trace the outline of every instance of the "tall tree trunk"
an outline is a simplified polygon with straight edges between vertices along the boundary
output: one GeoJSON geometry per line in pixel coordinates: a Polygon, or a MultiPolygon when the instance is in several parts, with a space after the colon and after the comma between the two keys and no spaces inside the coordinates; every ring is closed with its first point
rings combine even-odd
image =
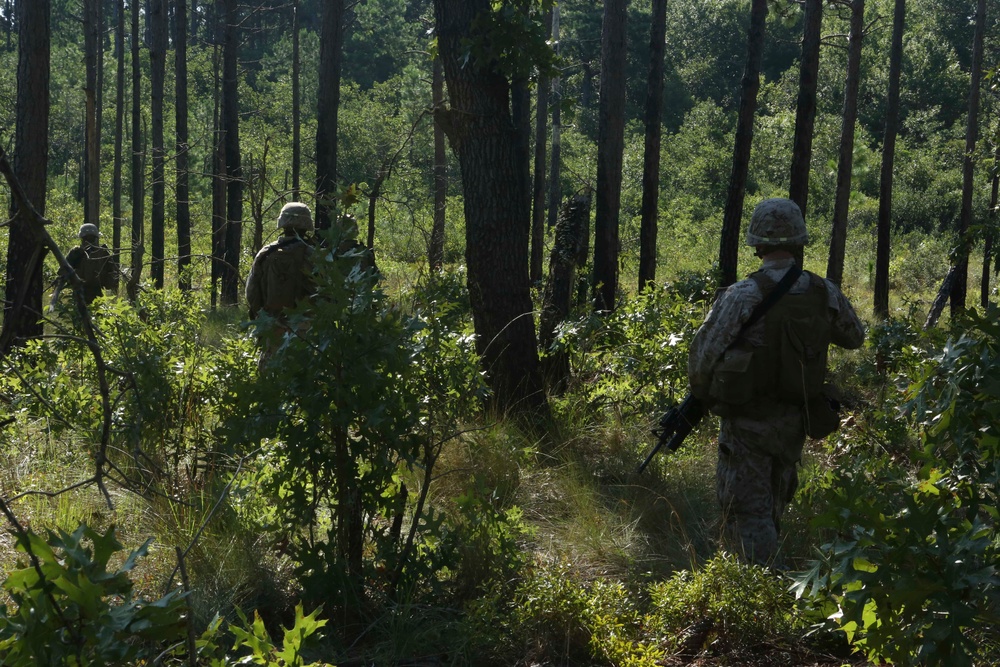
{"type": "Polygon", "coordinates": [[[189,161],[188,128],[187,43],[187,0],[176,0],[175,31],[175,102],[176,190],[175,194],[178,256],[178,282],[180,290],[187,291],[191,289],[191,278],[189,268],[191,261],[191,227],[189,197],[189,178],[188,165],[189,161]]]}
{"type": "Polygon", "coordinates": [[[467,278],[478,352],[493,390],[494,409],[515,414],[547,410],[538,362],[528,270],[528,245],[529,221],[523,203],[527,201],[526,182],[521,176],[510,106],[510,85],[492,59],[463,66],[466,38],[476,38],[478,18],[490,12],[490,0],[434,0],[436,29],[452,109],[439,112],[461,167],[465,209],[467,278]]]}
{"type": "Polygon", "coordinates": [[[326,0],[324,4],[320,53],[316,146],[317,171],[316,176],[316,221],[319,228],[329,228],[331,221],[331,212],[335,207],[337,176],[337,135],[344,32],[344,0],[326,0]]]}
{"type": "Polygon", "coordinates": [[[978,127],[986,12],[986,0],[978,0],[977,4],[974,35],[965,153],[963,165],[963,181],[961,207],[957,230],[959,252],[956,261],[956,274],[950,294],[950,312],[953,319],[965,309],[967,292],[969,253],[971,242],[969,231],[971,225],[974,188],[975,151],[978,138],[978,127]]]}
{"type": "Polygon", "coordinates": [[[851,4],[851,19],[848,50],[848,62],[845,86],[841,140],[839,156],[837,181],[827,273],[827,278],[839,286],[842,281],[847,229],[847,221],[851,189],[859,81],[861,52],[863,36],[865,0],[853,0],[851,4]]]}
{"type": "Polygon", "coordinates": [[[889,295],[888,291],[890,251],[891,210],[893,183],[895,146],[898,129],[900,85],[903,34],[905,22],[905,0],[895,0],[892,39],[890,54],[890,64],[880,182],[873,312],[877,318],[886,319],[889,315],[889,295]]]}
{"type": "Polygon", "coordinates": [[[299,0],[293,0],[292,13],[293,48],[292,55],[292,201],[301,201],[300,180],[301,156],[301,122],[300,99],[300,25],[300,15],[299,0]]]}
{"type": "Polygon", "coordinates": [[[806,215],[812,146],[816,108],[816,97],[819,61],[823,0],[805,0],[804,31],[800,69],[799,89],[790,180],[789,198],[798,204],[804,216],[806,215]]]}
{"type": "Polygon", "coordinates": [[[640,251],[638,285],[640,291],[655,280],[657,257],[657,239],[660,161],[663,96],[664,60],[664,46],[666,23],[666,0],[653,0],[650,33],[650,60],[645,113],[645,130],[640,233],[640,251]]]}
{"type": "Polygon", "coordinates": [[[721,272],[721,287],[726,287],[736,282],[738,251],[748,169],[752,145],[755,113],[760,82],[760,73],[768,9],[766,0],[752,0],[746,62],[741,84],[741,95],[734,144],[733,163],[724,213],[719,260],[721,272]]]}
{"type": "Polygon", "coordinates": [[[433,168],[434,182],[434,207],[432,228],[428,251],[428,259],[430,268],[435,271],[440,270],[444,262],[444,251],[447,190],[448,186],[445,147],[445,136],[442,121],[438,113],[444,112],[444,73],[440,58],[436,57],[433,63],[432,86],[432,104],[434,111],[434,164],[433,168]]]}
{"type": "Polygon", "coordinates": [[[239,29],[238,0],[225,0],[225,15],[222,92],[222,117],[225,155],[227,204],[225,230],[225,258],[223,266],[221,293],[221,304],[233,306],[238,303],[239,285],[239,263],[242,234],[243,198],[243,184],[239,135],[238,64],[239,29]]]}
{"type": "Polygon", "coordinates": [[[1000,162],[1000,144],[997,144],[992,165],[991,192],[988,216],[989,220],[984,240],[983,260],[981,280],[981,305],[984,310],[989,304],[991,266],[993,259],[993,249],[995,236],[997,208],[1000,191],[1000,170],[998,166],[1000,162]]]}
{"type": "MultiPolygon", "coordinates": [[[[558,74],[552,79],[551,86],[552,126],[551,135],[552,148],[551,153],[549,181],[549,199],[547,224],[550,229],[555,227],[560,206],[561,194],[561,109],[560,78],[558,74]]],[[[552,8],[552,41],[558,55],[559,45],[559,33],[560,5],[556,2],[552,8]]]]}
{"type": "Polygon", "coordinates": [[[618,284],[619,224],[624,136],[626,29],[628,0],[606,0],[604,7],[600,92],[595,217],[594,270],[593,274],[594,308],[598,311],[611,311],[615,309],[618,284]]]}
{"type": "Polygon", "coordinates": [[[85,111],[84,216],[84,222],[100,226],[100,128],[98,111],[99,79],[99,52],[102,46],[100,11],[101,0],[84,0],[84,33],[86,78],[85,99],[85,111]]]}
{"type": "Polygon", "coordinates": [[[213,126],[214,134],[213,157],[212,200],[212,293],[211,305],[214,310],[217,305],[219,288],[222,281],[225,252],[226,208],[226,170],[224,140],[224,133],[222,128],[221,79],[222,81],[220,45],[224,37],[223,16],[220,12],[216,17],[216,40],[213,57],[214,79],[214,93],[213,126]]]}
{"type": "MultiPolygon", "coordinates": [[[[537,83],[536,119],[535,124],[535,143],[532,194],[531,248],[529,276],[533,283],[542,280],[544,245],[545,188],[546,164],[546,151],[549,83],[549,78],[540,74],[537,83]]],[[[547,37],[551,38],[553,8],[549,7],[545,18],[547,37]]]]}
{"type": "Polygon", "coordinates": [[[167,21],[166,0],[151,0],[151,12],[149,19],[152,40],[150,50],[151,118],[152,164],[151,243],[151,275],[155,288],[162,289],[164,284],[165,206],[165,180],[164,103],[167,39],[167,21]]]}
{"type": "Polygon", "coordinates": [[[140,0],[132,0],[131,7],[131,85],[131,131],[132,154],[131,167],[131,267],[127,289],[130,300],[134,302],[138,295],[138,289],[141,278],[144,243],[144,206],[145,200],[142,135],[141,96],[140,23],[140,0]]]}
{"type": "MultiPolygon", "coordinates": [[[[531,210],[531,152],[530,148],[531,130],[531,117],[530,112],[531,100],[527,77],[511,80],[511,112],[515,130],[515,148],[517,155],[518,169],[520,177],[523,181],[523,187],[518,190],[523,193],[524,200],[520,202],[522,210],[523,219],[529,222],[529,242],[531,234],[530,230],[531,210]]],[[[531,273],[531,259],[529,251],[529,281],[531,273]]]]}
{"type": "MultiPolygon", "coordinates": [[[[116,0],[115,50],[117,55],[116,66],[116,82],[115,105],[116,109],[115,126],[115,138],[113,164],[112,205],[113,228],[112,251],[116,267],[120,265],[121,243],[121,229],[123,221],[123,208],[122,203],[123,187],[122,183],[123,171],[125,80],[125,5],[124,0],[116,0]]],[[[118,291],[120,272],[116,270],[114,278],[114,292],[118,291]]]]}
{"type": "Polygon", "coordinates": [[[196,44],[198,32],[198,17],[199,13],[198,8],[198,0],[191,0],[190,9],[190,20],[189,37],[191,44],[196,44]]]}
{"type": "MultiPolygon", "coordinates": [[[[28,199],[38,212],[44,214],[46,198],[48,152],[50,45],[50,0],[33,0],[29,2],[18,2],[16,8],[18,23],[18,48],[14,172],[23,187],[28,199]]],[[[40,240],[35,237],[28,222],[20,217],[12,197],[11,218],[7,255],[3,328],[0,332],[0,354],[6,354],[13,346],[22,344],[28,338],[40,336],[44,331],[41,324],[43,293],[42,261],[45,253],[40,240]]]]}

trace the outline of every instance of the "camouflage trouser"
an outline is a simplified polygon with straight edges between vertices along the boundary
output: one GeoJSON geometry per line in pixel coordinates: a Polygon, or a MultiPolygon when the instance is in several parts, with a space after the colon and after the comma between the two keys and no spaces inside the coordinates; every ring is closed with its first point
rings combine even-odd
{"type": "Polygon", "coordinates": [[[796,465],[783,462],[780,458],[753,450],[738,440],[720,437],[716,479],[718,496],[723,516],[723,538],[727,548],[743,557],[748,562],[764,565],[773,565],[779,544],[780,520],[786,506],[790,501],[798,485],[796,465]]]}

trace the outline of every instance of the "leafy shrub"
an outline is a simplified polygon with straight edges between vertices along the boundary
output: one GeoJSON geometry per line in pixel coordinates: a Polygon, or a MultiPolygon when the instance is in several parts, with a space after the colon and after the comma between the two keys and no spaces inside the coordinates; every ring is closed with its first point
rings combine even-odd
{"type": "Polygon", "coordinates": [[[920,435],[919,445],[908,456],[916,464],[912,469],[893,464],[866,470],[848,462],[834,474],[829,511],[817,519],[817,525],[838,529],[836,537],[822,548],[811,568],[797,578],[797,592],[812,599],[868,658],[916,665],[972,665],[983,652],[982,632],[992,625],[1000,598],[1000,578],[994,570],[998,552],[996,488],[1000,479],[1000,413],[996,408],[1000,394],[1000,327],[996,323],[997,313],[994,309],[984,317],[973,316],[959,325],[964,333],[951,340],[938,355],[928,358],[909,389],[910,398],[905,407],[920,435]]]}

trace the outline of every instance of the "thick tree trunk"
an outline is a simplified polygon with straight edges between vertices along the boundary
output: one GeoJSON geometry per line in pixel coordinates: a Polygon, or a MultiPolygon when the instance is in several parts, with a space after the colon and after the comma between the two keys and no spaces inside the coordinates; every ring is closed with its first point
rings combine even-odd
{"type": "MultiPolygon", "coordinates": [[[[17,3],[18,33],[18,56],[14,172],[24,189],[26,197],[39,213],[45,214],[48,150],[50,36],[50,0],[34,0],[17,3]]],[[[43,331],[41,323],[43,295],[42,262],[45,252],[27,220],[18,215],[17,205],[12,203],[7,255],[3,329],[0,333],[0,354],[5,354],[14,346],[22,344],[26,339],[41,335],[43,331]]]]}
{"type": "Polygon", "coordinates": [[[865,0],[853,0],[851,4],[851,19],[848,50],[848,63],[845,87],[841,138],[838,167],[838,172],[827,274],[827,278],[839,286],[842,281],[847,229],[847,221],[851,189],[859,83],[861,51],[863,36],[865,0]]]}
{"type": "Polygon", "coordinates": [[[653,0],[650,33],[650,58],[645,117],[644,157],[640,233],[640,249],[638,287],[641,292],[647,284],[655,281],[657,257],[657,239],[660,159],[663,98],[664,58],[664,44],[666,24],[666,0],[653,0]]]}
{"type": "Polygon", "coordinates": [[[226,173],[226,192],[227,204],[224,236],[225,248],[221,287],[221,304],[233,306],[237,304],[240,290],[239,271],[240,249],[242,238],[243,196],[243,179],[239,138],[238,59],[239,37],[239,17],[238,0],[225,0],[225,16],[222,87],[222,112],[226,173]]]}
{"type": "MultiPolygon", "coordinates": [[[[577,195],[566,202],[556,226],[548,278],[545,290],[539,326],[539,343],[542,350],[548,350],[554,340],[556,326],[567,318],[571,310],[577,281],[577,270],[586,259],[587,234],[589,230],[590,204],[589,196],[577,195]]],[[[564,390],[570,373],[569,358],[565,352],[556,353],[549,351],[543,358],[542,364],[546,383],[550,390],[558,393],[564,390]]]]}
{"type": "Polygon", "coordinates": [[[969,234],[973,213],[975,151],[978,140],[978,124],[983,61],[983,46],[985,30],[986,4],[985,0],[978,0],[976,13],[971,70],[971,77],[966,135],[965,153],[963,165],[963,181],[961,207],[957,230],[959,252],[956,261],[956,273],[950,296],[950,311],[952,318],[964,311],[966,306],[970,239],[969,234]]]}
{"type": "Polygon", "coordinates": [[[141,97],[140,23],[140,2],[133,0],[131,8],[131,55],[132,59],[131,76],[131,145],[132,154],[131,165],[131,266],[127,290],[130,300],[134,302],[138,295],[138,289],[141,278],[144,243],[144,206],[145,200],[142,134],[141,97]]]}
{"type": "Polygon", "coordinates": [[[790,180],[789,198],[798,204],[805,217],[807,210],[808,188],[815,117],[823,0],[805,0],[804,31],[800,69],[799,89],[790,180]]]}
{"type": "Polygon", "coordinates": [[[434,208],[432,228],[428,251],[429,266],[436,271],[442,268],[444,261],[444,252],[447,190],[448,185],[445,146],[445,134],[439,113],[444,112],[444,74],[440,58],[435,58],[433,63],[432,86],[432,104],[434,111],[434,164],[433,168],[434,184],[434,208]]]}
{"type": "Polygon", "coordinates": [[[324,4],[319,66],[318,117],[316,141],[316,160],[317,164],[316,183],[316,221],[319,228],[329,228],[331,221],[331,213],[335,207],[337,176],[337,136],[343,42],[344,38],[344,0],[326,0],[324,4]]]}
{"type": "Polygon", "coordinates": [[[521,177],[510,105],[510,86],[493,61],[462,64],[466,38],[476,38],[477,19],[490,11],[490,0],[434,0],[439,50],[445,71],[451,110],[439,112],[461,167],[466,221],[466,257],[469,292],[479,354],[493,392],[494,406],[499,412],[524,413],[547,409],[537,356],[528,271],[529,214],[525,205],[528,200],[525,180],[521,177]]]}
{"type": "Polygon", "coordinates": [[[188,268],[191,262],[191,226],[189,200],[188,143],[188,108],[187,63],[187,0],[176,0],[175,33],[175,104],[176,190],[175,194],[178,256],[178,282],[180,290],[187,291],[191,289],[191,277],[188,268]]]}
{"type": "Polygon", "coordinates": [[[892,40],[890,54],[890,63],[881,169],[878,219],[873,312],[877,318],[886,319],[889,315],[889,296],[888,292],[890,251],[891,210],[893,183],[895,147],[898,130],[900,83],[900,78],[902,59],[902,45],[905,20],[905,0],[895,0],[892,40]]]}
{"type": "Polygon", "coordinates": [[[628,0],[606,0],[604,6],[599,114],[595,214],[594,269],[593,273],[594,307],[596,311],[611,311],[615,310],[618,285],[619,226],[624,138],[626,27],[628,0]]]}
{"type": "MultiPolygon", "coordinates": [[[[531,248],[529,276],[532,283],[536,283],[542,279],[543,267],[544,243],[546,152],[548,108],[548,100],[550,85],[548,77],[539,75],[537,85],[534,164],[533,171],[532,198],[531,248]]],[[[553,8],[549,7],[545,19],[547,36],[551,39],[553,8]]]]}
{"type": "Polygon", "coordinates": [[[162,289],[164,285],[165,217],[165,178],[164,103],[167,39],[167,21],[166,0],[151,0],[151,12],[149,19],[152,41],[149,54],[150,60],[152,169],[151,236],[151,275],[155,288],[162,289]]]}
{"type": "MultiPolygon", "coordinates": [[[[116,53],[115,136],[113,164],[112,203],[113,230],[112,251],[116,267],[120,265],[121,243],[121,229],[123,221],[123,208],[122,204],[123,188],[122,184],[123,170],[125,84],[125,0],[116,0],[115,49],[116,53]]],[[[113,291],[117,292],[119,284],[120,272],[115,271],[113,291]]]]}
{"type": "Polygon", "coordinates": [[[755,114],[768,9],[766,0],[752,0],[748,35],[747,58],[741,84],[741,95],[734,143],[733,162],[724,215],[720,244],[721,288],[736,282],[737,261],[748,168],[752,144],[755,114]]]}

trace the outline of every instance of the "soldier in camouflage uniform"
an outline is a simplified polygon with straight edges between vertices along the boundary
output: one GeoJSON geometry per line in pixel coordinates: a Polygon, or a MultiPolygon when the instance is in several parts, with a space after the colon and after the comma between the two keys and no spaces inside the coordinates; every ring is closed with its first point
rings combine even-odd
{"type": "MultiPolygon", "coordinates": [[[[755,208],[745,242],[754,248],[763,265],[756,274],[731,286],[720,296],[697,333],[689,352],[689,378],[693,395],[705,401],[722,418],[718,439],[717,492],[723,515],[725,543],[749,562],[774,565],[779,544],[780,518],[798,486],[797,468],[806,436],[804,406],[778,398],[774,391],[753,392],[747,402],[737,407],[719,404],[710,391],[717,364],[735,343],[746,345],[758,356],[766,343],[769,318],[773,327],[784,312],[777,305],[803,299],[810,290],[818,294],[815,328],[826,329],[823,340],[851,350],[863,345],[864,330],[850,303],[834,283],[804,271],[772,308],[740,335],[741,327],[765,296],[761,285],[774,286],[794,264],[808,238],[800,208],[788,199],[767,199],[755,208]]],[[[822,350],[821,373],[825,370],[826,344],[822,350]]]]}
{"type": "Polygon", "coordinates": [[[265,246],[257,253],[247,280],[245,292],[251,319],[256,318],[261,310],[280,321],[275,331],[264,341],[260,362],[261,368],[289,330],[285,321],[285,311],[316,292],[312,277],[311,256],[313,252],[313,244],[309,234],[314,228],[311,212],[307,205],[293,201],[283,206],[277,220],[277,226],[283,233],[280,239],[265,246]]]}
{"type": "MultiPolygon", "coordinates": [[[[80,226],[78,235],[81,241],[79,245],[70,250],[66,257],[67,262],[82,281],[84,298],[88,305],[103,294],[103,289],[114,289],[117,265],[106,245],[100,244],[98,227],[90,222],[80,226]]],[[[54,306],[60,292],[69,280],[67,273],[60,269],[57,285],[52,301],[54,306]]]]}

